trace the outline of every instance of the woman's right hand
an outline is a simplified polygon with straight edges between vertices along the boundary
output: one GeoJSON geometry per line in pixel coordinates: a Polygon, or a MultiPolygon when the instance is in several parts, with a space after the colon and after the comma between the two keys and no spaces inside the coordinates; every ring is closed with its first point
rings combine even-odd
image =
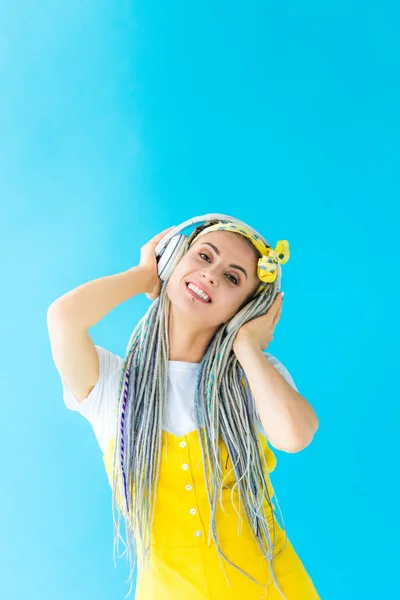
{"type": "Polygon", "coordinates": [[[155,254],[155,248],[162,238],[166,236],[175,226],[168,228],[155,236],[145,244],[141,248],[140,252],[141,256],[139,265],[145,272],[146,270],[149,279],[148,290],[145,295],[149,300],[153,301],[159,296],[161,288],[161,281],[159,278],[158,273],[157,262],[155,254]]]}

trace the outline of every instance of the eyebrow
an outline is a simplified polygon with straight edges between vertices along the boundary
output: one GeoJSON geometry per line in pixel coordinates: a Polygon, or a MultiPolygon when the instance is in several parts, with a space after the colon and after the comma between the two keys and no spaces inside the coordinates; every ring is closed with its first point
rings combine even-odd
{"type": "MultiPolygon", "coordinates": [[[[229,266],[240,270],[241,271],[245,274],[246,278],[248,278],[248,276],[246,270],[242,267],[238,265],[234,264],[230,264],[229,266]]],[[[209,242],[204,242],[205,245],[209,245],[215,251],[218,256],[220,255],[220,251],[219,250],[215,245],[209,242]]]]}

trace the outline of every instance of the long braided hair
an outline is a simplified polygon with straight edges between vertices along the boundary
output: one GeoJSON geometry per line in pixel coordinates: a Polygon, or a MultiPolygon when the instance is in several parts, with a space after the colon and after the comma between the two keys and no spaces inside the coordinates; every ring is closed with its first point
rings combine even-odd
{"type": "MultiPolygon", "coordinates": [[[[267,312],[275,297],[277,284],[267,283],[259,295],[246,298],[236,314],[246,306],[243,316],[232,330],[228,332],[226,323],[219,327],[209,344],[199,368],[195,396],[195,413],[203,460],[204,472],[211,512],[210,528],[219,553],[231,565],[260,585],[265,587],[228,559],[219,546],[215,517],[217,501],[223,483],[219,452],[219,437],[223,440],[232,461],[237,486],[249,525],[258,545],[269,565],[274,583],[285,600],[274,573],[272,561],[286,547],[287,539],[284,524],[285,546],[275,553],[275,526],[274,509],[268,489],[269,477],[265,459],[255,426],[256,418],[255,405],[246,376],[232,349],[232,344],[239,328],[245,323],[267,312]],[[274,536],[271,541],[267,516],[263,504],[265,498],[271,510],[274,536]]],[[[140,543],[145,559],[149,561],[151,534],[161,458],[162,435],[167,391],[169,350],[168,331],[170,300],[166,293],[167,281],[163,281],[159,295],[136,326],[129,341],[120,380],[117,426],[114,450],[112,483],[113,495],[112,503],[114,527],[114,553],[120,539],[124,545],[129,558],[131,581],[137,560],[136,543],[140,543]],[[120,533],[121,514],[125,518],[126,544],[120,533]]],[[[172,271],[189,248],[189,241],[172,265],[172,271]]],[[[234,233],[250,243],[258,259],[261,255],[252,243],[238,233],[234,233]]],[[[214,221],[198,226],[196,234],[211,225],[214,221]]]]}

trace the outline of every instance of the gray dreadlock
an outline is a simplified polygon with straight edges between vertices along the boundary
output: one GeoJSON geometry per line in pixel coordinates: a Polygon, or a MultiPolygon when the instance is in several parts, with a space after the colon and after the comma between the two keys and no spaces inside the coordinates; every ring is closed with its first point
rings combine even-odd
{"type": "MultiPolygon", "coordinates": [[[[197,426],[203,459],[204,472],[211,512],[210,526],[218,551],[228,563],[257,583],[262,585],[229,560],[220,548],[215,520],[217,498],[222,486],[222,472],[218,442],[221,437],[231,457],[238,489],[252,533],[270,567],[274,583],[285,600],[274,573],[272,561],[286,547],[287,539],[285,531],[285,546],[275,555],[275,526],[274,509],[268,489],[269,479],[268,469],[255,426],[255,405],[246,376],[232,349],[232,344],[239,329],[243,324],[265,313],[274,301],[278,282],[269,283],[256,297],[247,298],[238,311],[246,305],[244,313],[231,331],[227,331],[228,322],[222,325],[214,335],[201,362],[196,385],[195,408],[197,426]],[[271,509],[274,535],[272,542],[263,502],[265,498],[271,509]]],[[[128,345],[120,382],[117,425],[113,464],[113,487],[114,552],[119,538],[126,547],[130,564],[130,581],[137,561],[135,543],[140,542],[148,562],[161,455],[162,435],[167,388],[169,351],[168,324],[170,304],[165,281],[161,286],[160,294],[134,329],[128,345]],[[126,545],[120,534],[121,513],[125,517],[126,545]],[[118,522],[114,516],[118,508],[118,522]]],[[[189,248],[189,241],[172,265],[172,271],[189,248]]],[[[195,229],[197,233],[214,223],[209,222],[195,229]]],[[[260,252],[249,242],[259,259],[260,252]]]]}

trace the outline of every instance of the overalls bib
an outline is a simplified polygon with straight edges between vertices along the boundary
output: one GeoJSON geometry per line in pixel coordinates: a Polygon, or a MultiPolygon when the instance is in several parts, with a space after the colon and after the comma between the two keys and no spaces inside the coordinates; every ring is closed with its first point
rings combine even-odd
{"type": "MultiPolygon", "coordinates": [[[[271,582],[266,590],[226,562],[223,557],[218,555],[216,544],[212,538],[208,541],[210,510],[202,460],[202,453],[197,429],[181,437],[162,430],[162,452],[150,551],[150,568],[138,568],[135,600],[262,600],[282,600],[281,596],[271,580],[269,566],[251,532],[237,491],[233,490],[234,509],[231,496],[235,478],[232,464],[224,442],[220,440],[221,463],[226,470],[222,495],[222,509],[218,500],[216,511],[216,524],[221,549],[232,562],[265,586],[271,582]],[[236,510],[241,514],[241,521],[236,510]]],[[[286,547],[274,561],[274,571],[280,586],[288,600],[320,600],[315,587],[289,540],[286,547]]],[[[259,435],[269,472],[273,471],[277,461],[264,436],[259,435]]],[[[103,457],[109,481],[112,487],[112,474],[114,443],[112,438],[103,457]]],[[[275,522],[277,544],[275,554],[284,546],[285,538],[282,528],[275,522]]],[[[271,525],[270,534],[273,540],[271,509],[265,501],[266,514],[271,525]]],[[[269,485],[269,494],[273,497],[273,489],[269,485]]],[[[138,544],[138,558],[142,557],[138,544]]]]}

